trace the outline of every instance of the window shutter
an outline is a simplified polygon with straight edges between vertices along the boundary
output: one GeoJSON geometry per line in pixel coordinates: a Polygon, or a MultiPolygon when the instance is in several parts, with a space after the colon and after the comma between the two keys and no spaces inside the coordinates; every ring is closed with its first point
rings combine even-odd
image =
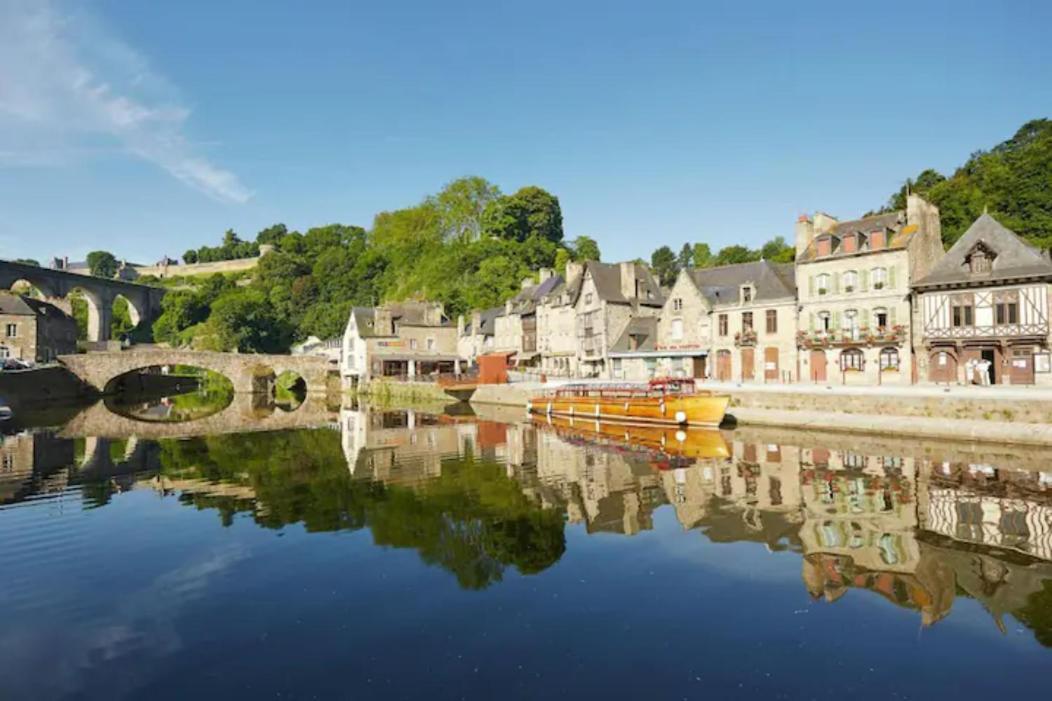
{"type": "Polygon", "coordinates": [[[896,267],[892,266],[887,269],[887,287],[894,289],[895,287],[895,273],[896,267]]]}
{"type": "Polygon", "coordinates": [[[832,330],[841,330],[840,319],[840,315],[839,311],[834,311],[832,314],[832,325],[831,323],[832,330]]]}
{"type": "Polygon", "coordinates": [[[833,273],[831,276],[831,280],[830,284],[831,288],[830,292],[833,294],[837,294],[839,290],[840,274],[838,273],[833,273]]]}
{"type": "Polygon", "coordinates": [[[809,315],[809,331],[813,333],[815,329],[815,315],[812,311],[809,315]]]}
{"type": "Polygon", "coordinates": [[[895,306],[891,306],[888,310],[888,324],[893,327],[896,323],[896,310],[895,306]]]}
{"type": "Polygon", "coordinates": [[[858,312],[860,321],[859,325],[861,329],[868,329],[870,325],[871,310],[867,308],[861,308],[858,312]]]}
{"type": "Polygon", "coordinates": [[[860,291],[865,292],[868,290],[868,280],[869,274],[868,270],[862,269],[859,274],[860,284],[860,291]]]}
{"type": "Polygon", "coordinates": [[[809,296],[814,296],[815,292],[815,279],[813,275],[808,277],[809,283],[809,296]]]}

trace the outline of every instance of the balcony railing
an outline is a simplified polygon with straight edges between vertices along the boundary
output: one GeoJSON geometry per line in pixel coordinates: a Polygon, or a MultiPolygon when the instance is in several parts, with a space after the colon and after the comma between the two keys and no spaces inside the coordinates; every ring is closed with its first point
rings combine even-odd
{"type": "Polygon", "coordinates": [[[1013,324],[978,326],[961,326],[942,328],[925,328],[925,338],[934,339],[965,339],[1039,337],[1047,337],[1049,333],[1049,326],[1046,322],[1036,324],[1013,324]]]}
{"type": "Polygon", "coordinates": [[[850,345],[884,345],[888,344],[899,345],[906,339],[906,325],[896,325],[891,327],[868,328],[864,327],[823,331],[800,331],[797,335],[797,345],[801,348],[823,348],[850,345]]]}

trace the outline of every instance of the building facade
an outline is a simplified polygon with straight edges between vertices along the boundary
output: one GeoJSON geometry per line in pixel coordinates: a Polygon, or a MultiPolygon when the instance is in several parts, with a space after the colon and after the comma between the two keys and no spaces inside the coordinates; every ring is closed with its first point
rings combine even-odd
{"type": "Polygon", "coordinates": [[[536,312],[537,347],[540,354],[541,372],[548,376],[559,377],[578,377],[578,365],[575,300],[582,281],[584,267],[582,263],[568,262],[562,280],[540,299],[536,312]]]}
{"type": "Polygon", "coordinates": [[[908,195],[906,209],[842,223],[825,214],[799,218],[796,229],[796,284],[799,297],[798,344],[800,355],[800,379],[806,382],[836,384],[911,384],[915,376],[910,316],[910,285],[927,274],[943,254],[938,208],[915,195],[908,195]]]}
{"type": "Polygon", "coordinates": [[[36,363],[50,362],[60,355],[76,353],[77,327],[75,320],[55,305],[23,295],[1,294],[0,299],[0,361],[10,358],[36,363]]]}
{"type": "Polygon", "coordinates": [[[924,382],[958,384],[1052,385],[1052,362],[1050,352],[1049,298],[1052,293],[1052,262],[1046,254],[1031,246],[988,214],[982,214],[927,275],[914,283],[916,353],[920,380],[924,382]]]}
{"type": "Polygon", "coordinates": [[[509,353],[511,362],[518,368],[538,368],[541,364],[541,355],[538,349],[538,323],[537,314],[538,306],[553,290],[561,285],[564,279],[559,275],[555,275],[551,269],[542,268],[538,272],[539,281],[528,278],[522,281],[520,292],[506,302],[504,310],[495,320],[494,350],[498,353],[509,353]]]}
{"type": "Polygon", "coordinates": [[[357,307],[352,309],[343,335],[341,353],[341,377],[346,386],[380,377],[394,377],[412,379],[443,373],[460,372],[457,328],[444,316],[441,304],[428,302],[389,303],[376,307],[357,307]]]}

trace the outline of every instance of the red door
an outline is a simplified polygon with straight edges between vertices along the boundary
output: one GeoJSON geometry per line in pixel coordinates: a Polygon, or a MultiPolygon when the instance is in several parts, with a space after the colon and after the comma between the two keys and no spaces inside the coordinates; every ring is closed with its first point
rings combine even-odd
{"type": "Polygon", "coordinates": [[[1031,350],[1027,348],[1023,349],[1016,348],[1011,350],[1009,356],[1009,365],[1008,372],[1011,385],[1034,384],[1034,372],[1033,355],[1031,350]]]}
{"type": "Polygon", "coordinates": [[[727,382],[731,380],[731,355],[729,350],[721,350],[717,352],[717,380],[727,382]]]}
{"type": "Polygon", "coordinates": [[[811,377],[815,383],[827,381],[827,361],[825,351],[816,349],[811,351],[810,363],[811,367],[811,377]]]}

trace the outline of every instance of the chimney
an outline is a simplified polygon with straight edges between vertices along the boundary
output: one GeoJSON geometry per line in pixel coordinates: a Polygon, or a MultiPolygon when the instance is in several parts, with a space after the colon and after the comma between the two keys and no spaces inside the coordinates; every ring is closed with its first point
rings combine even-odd
{"type": "Polygon", "coordinates": [[[390,309],[385,306],[375,308],[374,313],[374,329],[377,334],[383,336],[389,336],[394,335],[393,320],[390,309]]]}
{"type": "Polygon", "coordinates": [[[465,322],[464,315],[460,314],[457,318],[457,333],[458,337],[463,337],[465,334],[465,322]]]}
{"type": "Polygon", "coordinates": [[[919,195],[910,193],[907,197],[907,203],[906,216],[908,225],[915,225],[927,235],[934,233],[935,238],[941,240],[941,226],[939,209],[919,195]]]}
{"type": "Polygon", "coordinates": [[[798,218],[795,227],[795,240],[796,256],[798,257],[807,249],[814,237],[814,225],[810,217],[805,214],[801,214],[798,218]]]}
{"type": "Polygon", "coordinates": [[[539,275],[539,283],[543,283],[552,277],[554,273],[553,269],[546,268],[542,268],[538,271],[539,275]]]}
{"type": "Polygon", "coordinates": [[[834,217],[822,212],[816,212],[814,218],[813,225],[814,233],[817,234],[825,233],[830,231],[840,222],[834,217]]]}
{"type": "Polygon", "coordinates": [[[620,273],[620,280],[621,292],[624,297],[628,299],[633,299],[637,296],[636,285],[636,265],[634,261],[627,261],[619,263],[620,273]]]}
{"type": "Polygon", "coordinates": [[[509,316],[512,312],[512,302],[510,299],[506,301],[505,306],[505,314],[509,316]]]}
{"type": "Polygon", "coordinates": [[[475,335],[481,335],[481,324],[482,326],[481,313],[478,311],[472,312],[471,322],[472,334],[475,335]]]}
{"type": "Polygon", "coordinates": [[[532,277],[526,277],[521,282],[520,287],[523,291],[531,287],[535,284],[532,277]]]}
{"type": "Polygon", "coordinates": [[[582,275],[584,271],[584,264],[579,262],[568,261],[565,270],[565,279],[566,283],[570,283],[574,279],[582,275]]]}

